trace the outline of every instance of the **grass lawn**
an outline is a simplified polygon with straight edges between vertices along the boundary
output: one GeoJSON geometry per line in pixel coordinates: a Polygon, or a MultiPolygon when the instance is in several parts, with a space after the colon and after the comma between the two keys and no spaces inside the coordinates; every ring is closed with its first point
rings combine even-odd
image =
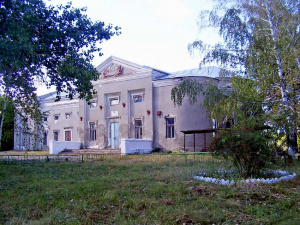
{"type": "MultiPolygon", "coordinates": [[[[206,183],[192,180],[192,176],[201,171],[210,171],[227,168],[223,163],[200,162],[189,159],[186,163],[184,159],[174,161],[174,157],[159,157],[155,156],[139,157],[133,156],[86,163],[72,162],[8,162],[0,161],[0,224],[119,224],[273,224],[299,224],[300,218],[300,178],[271,185],[262,184],[250,185],[240,185],[229,187],[206,183]]],[[[297,164],[285,169],[300,174],[299,162],[297,164]]]]}
{"type": "Polygon", "coordinates": [[[26,155],[48,155],[50,154],[49,151],[22,151],[14,150],[11,150],[7,151],[0,151],[0,156],[3,155],[23,155],[21,156],[26,155]]]}

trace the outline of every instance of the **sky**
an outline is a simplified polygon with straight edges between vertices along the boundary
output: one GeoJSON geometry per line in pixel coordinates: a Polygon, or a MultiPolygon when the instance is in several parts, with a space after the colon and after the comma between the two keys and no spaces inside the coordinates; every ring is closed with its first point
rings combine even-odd
{"type": "MultiPolygon", "coordinates": [[[[149,66],[167,72],[173,72],[199,67],[200,57],[196,54],[191,57],[187,47],[189,43],[199,39],[211,44],[217,42],[217,35],[211,32],[199,33],[197,25],[198,17],[200,10],[208,10],[212,8],[212,3],[208,0],[73,0],[72,5],[77,8],[87,7],[86,15],[94,21],[102,21],[106,24],[110,24],[121,27],[122,34],[118,36],[113,36],[110,40],[103,42],[100,46],[104,55],[100,57],[96,54],[92,65],[97,66],[112,55],[140,65],[149,66]]],[[[66,4],[70,0],[45,0],[48,5],[66,4]]]]}

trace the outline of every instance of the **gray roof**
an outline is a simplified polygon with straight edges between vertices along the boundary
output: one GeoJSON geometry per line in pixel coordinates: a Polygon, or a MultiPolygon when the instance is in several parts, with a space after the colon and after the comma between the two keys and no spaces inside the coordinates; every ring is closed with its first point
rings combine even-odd
{"type": "Polygon", "coordinates": [[[221,70],[219,67],[213,66],[208,66],[210,67],[197,68],[186,70],[179,71],[163,75],[164,76],[157,77],[157,79],[165,79],[171,78],[190,77],[197,77],[201,76],[214,78],[218,78],[221,70]]]}
{"type": "MultiPolygon", "coordinates": [[[[39,101],[53,102],[55,101],[57,96],[57,92],[55,91],[53,92],[39,96],[38,95],[39,101]]],[[[61,92],[60,94],[61,100],[71,100],[67,97],[68,95],[69,94],[65,92],[61,92]]],[[[76,93],[73,97],[73,99],[77,99],[78,98],[78,94],[76,93]]]]}

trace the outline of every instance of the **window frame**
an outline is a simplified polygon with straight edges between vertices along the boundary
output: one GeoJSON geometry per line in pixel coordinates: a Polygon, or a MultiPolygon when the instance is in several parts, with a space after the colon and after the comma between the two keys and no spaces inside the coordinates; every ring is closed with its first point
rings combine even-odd
{"type": "Polygon", "coordinates": [[[53,139],[54,141],[58,141],[59,137],[59,131],[58,130],[54,130],[53,133],[53,139]],[[57,136],[56,134],[57,132],[57,136]]]}
{"type": "Polygon", "coordinates": [[[72,117],[72,113],[71,112],[69,113],[65,113],[65,117],[66,119],[70,119],[72,117]]]}
{"type": "Polygon", "coordinates": [[[64,132],[64,141],[72,141],[72,130],[70,129],[65,129],[64,132]],[[70,140],[66,140],[67,136],[66,137],[66,132],[70,132],[70,140]]]}
{"type": "Polygon", "coordinates": [[[141,119],[134,119],[134,126],[135,130],[134,128],[135,135],[135,139],[143,139],[143,120],[141,119]],[[140,125],[137,125],[137,121],[140,121],[140,125]]]}
{"type": "Polygon", "coordinates": [[[97,132],[96,128],[97,130],[96,123],[95,122],[91,122],[89,123],[90,133],[90,141],[96,141],[97,139],[97,132]],[[92,130],[92,126],[94,125],[94,127],[92,130]]]}
{"type": "Polygon", "coordinates": [[[96,99],[92,99],[91,101],[90,99],[90,103],[89,107],[92,108],[96,108],[97,106],[97,100],[96,99]]]}
{"type": "Polygon", "coordinates": [[[133,92],[135,93],[131,93],[132,101],[134,103],[139,103],[144,101],[144,95],[146,95],[142,92],[133,92]],[[140,97],[141,101],[136,101],[134,100],[138,97],[140,97]]]}
{"type": "Polygon", "coordinates": [[[108,96],[109,105],[112,106],[119,105],[120,103],[120,96],[110,96],[109,98],[108,96]],[[117,103],[113,103],[113,101],[117,101],[117,103]]]}
{"type": "Polygon", "coordinates": [[[135,103],[139,103],[144,101],[143,96],[143,94],[135,94],[131,97],[133,97],[133,102],[135,103]],[[136,101],[136,99],[140,99],[140,101],[136,101]]]}
{"type": "Polygon", "coordinates": [[[43,145],[47,146],[48,140],[48,135],[47,131],[44,131],[43,134],[43,145]]]}
{"type": "Polygon", "coordinates": [[[167,117],[165,118],[166,120],[166,138],[169,139],[175,138],[175,118],[173,117],[167,117]],[[170,120],[173,119],[173,123],[171,124],[170,125],[169,120],[170,120]]]}

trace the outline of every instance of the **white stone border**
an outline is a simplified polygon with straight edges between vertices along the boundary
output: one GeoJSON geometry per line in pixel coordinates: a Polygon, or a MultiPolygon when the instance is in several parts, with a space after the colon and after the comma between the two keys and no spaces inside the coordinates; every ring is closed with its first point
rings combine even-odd
{"type": "MultiPolygon", "coordinates": [[[[221,179],[209,177],[207,177],[203,176],[208,174],[204,172],[197,174],[201,176],[194,176],[193,179],[210,183],[212,183],[220,185],[228,185],[241,184],[246,183],[244,184],[257,183],[263,183],[270,184],[279,182],[285,180],[290,180],[296,177],[298,175],[295,173],[290,173],[286,171],[276,170],[270,170],[265,172],[272,173],[275,175],[280,176],[279,178],[273,178],[269,179],[269,178],[266,179],[262,178],[254,179],[250,179],[250,178],[245,180],[237,181],[221,179]]],[[[216,171],[216,173],[232,173],[232,171],[216,171]]]]}

